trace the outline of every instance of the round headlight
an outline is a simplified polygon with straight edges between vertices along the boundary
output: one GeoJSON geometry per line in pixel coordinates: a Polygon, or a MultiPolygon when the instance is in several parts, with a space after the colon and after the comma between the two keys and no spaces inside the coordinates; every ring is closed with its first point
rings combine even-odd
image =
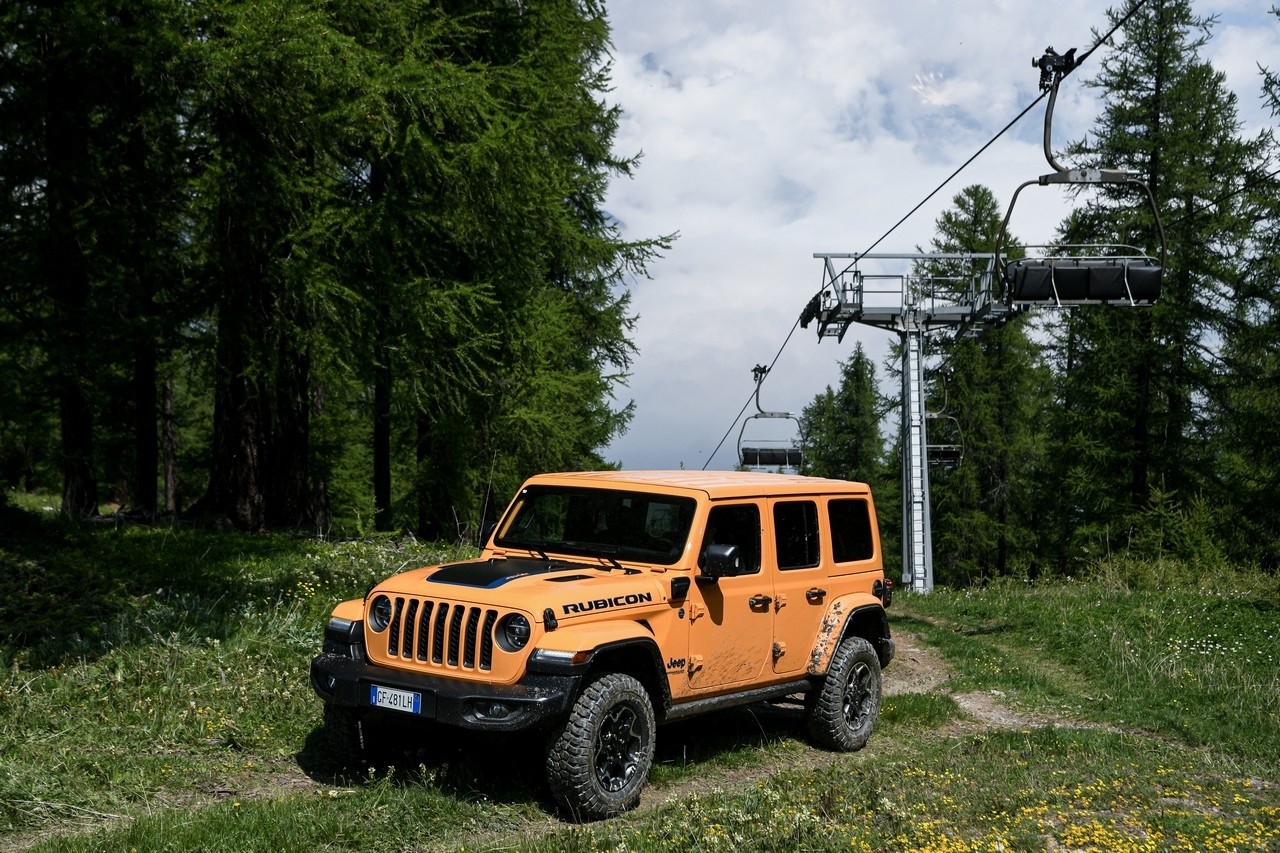
{"type": "Polygon", "coordinates": [[[388,626],[392,617],[392,603],[386,595],[378,595],[369,606],[368,619],[371,629],[376,632],[383,632],[388,626]]]}
{"type": "Polygon", "coordinates": [[[516,652],[525,647],[529,641],[532,632],[530,622],[524,615],[516,613],[506,616],[498,626],[497,637],[500,647],[509,652],[516,652]]]}

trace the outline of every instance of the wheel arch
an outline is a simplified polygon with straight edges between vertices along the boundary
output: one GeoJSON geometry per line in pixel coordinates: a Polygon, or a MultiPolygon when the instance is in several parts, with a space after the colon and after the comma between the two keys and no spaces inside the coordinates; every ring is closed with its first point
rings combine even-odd
{"type": "Polygon", "coordinates": [[[572,662],[550,667],[546,661],[531,661],[531,668],[550,673],[579,675],[579,691],[599,673],[618,672],[632,676],[644,687],[649,696],[655,714],[661,721],[671,704],[671,695],[665,672],[661,650],[644,622],[629,623],[607,623],[584,626],[574,632],[558,631],[553,634],[555,645],[561,648],[577,647],[572,662]]]}
{"type": "Polygon", "coordinates": [[[649,695],[654,712],[659,721],[664,717],[671,702],[670,691],[662,664],[661,651],[653,640],[635,639],[612,643],[596,649],[588,663],[584,683],[599,673],[617,672],[629,675],[639,681],[649,695]]]}
{"type": "Polygon", "coordinates": [[[886,612],[880,601],[871,596],[857,595],[838,599],[832,603],[820,626],[808,668],[809,675],[817,677],[825,676],[835,650],[844,639],[855,636],[865,639],[875,650],[882,668],[886,667],[893,658],[894,648],[886,612]]]}

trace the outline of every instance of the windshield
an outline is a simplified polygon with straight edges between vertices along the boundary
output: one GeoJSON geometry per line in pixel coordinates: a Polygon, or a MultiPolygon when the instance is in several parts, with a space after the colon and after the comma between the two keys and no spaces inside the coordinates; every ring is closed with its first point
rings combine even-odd
{"type": "Polygon", "coordinates": [[[497,546],[522,548],[540,552],[552,551],[668,565],[677,561],[683,552],[695,509],[695,501],[691,498],[619,490],[544,486],[531,486],[521,491],[514,509],[504,522],[495,541],[497,546]]]}

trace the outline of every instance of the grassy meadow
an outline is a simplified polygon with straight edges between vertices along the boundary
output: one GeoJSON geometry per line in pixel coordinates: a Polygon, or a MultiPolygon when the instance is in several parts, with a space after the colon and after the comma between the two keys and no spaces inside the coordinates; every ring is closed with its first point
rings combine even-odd
{"type": "MultiPolygon", "coordinates": [[[[448,736],[405,752],[396,767],[353,780],[335,776],[319,737],[321,710],[306,673],[329,608],[393,570],[461,556],[458,550],[397,537],[349,542],[285,536],[248,536],[164,526],[66,526],[30,510],[0,509],[0,850],[290,850],[342,848],[452,850],[709,850],[1159,851],[1280,850],[1280,583],[1273,577],[1165,564],[1107,563],[1084,577],[1034,585],[1008,582],[923,597],[899,594],[890,612],[894,631],[926,649],[943,677],[887,695],[871,746],[853,755],[833,755],[808,747],[796,708],[757,705],[662,728],[649,792],[640,811],[613,821],[577,827],[557,818],[542,787],[541,745],[536,738],[448,736]]],[[[886,670],[886,683],[910,671],[905,661],[886,670]]]]}

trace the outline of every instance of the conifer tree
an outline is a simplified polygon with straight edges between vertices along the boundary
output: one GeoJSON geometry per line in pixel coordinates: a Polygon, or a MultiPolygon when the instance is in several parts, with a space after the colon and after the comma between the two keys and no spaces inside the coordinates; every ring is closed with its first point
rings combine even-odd
{"type": "MultiPolygon", "coordinates": [[[[1249,230],[1232,203],[1206,206],[1205,199],[1228,196],[1243,175],[1251,173],[1261,150],[1259,141],[1242,141],[1235,102],[1221,75],[1199,57],[1215,20],[1194,15],[1188,0],[1151,0],[1130,19],[1090,85],[1101,89],[1103,110],[1091,135],[1069,146],[1064,159],[1069,165],[1127,169],[1151,188],[1166,224],[1169,251],[1160,302],[1151,310],[1076,310],[1065,320],[1057,345],[1060,409],[1056,428],[1058,480],[1063,486],[1058,512],[1060,564],[1092,548],[1119,547],[1130,542],[1141,511],[1153,494],[1172,494],[1185,501],[1214,488],[1205,401],[1213,396],[1218,367],[1212,354],[1215,329],[1238,284],[1236,258],[1249,230]]],[[[1061,234],[1070,243],[1118,243],[1158,252],[1159,235],[1141,194],[1123,186],[1104,186],[1064,223],[1061,234]]]]}
{"type": "Polygon", "coordinates": [[[887,404],[878,391],[875,367],[858,342],[848,359],[841,364],[840,382],[835,390],[829,386],[803,409],[800,419],[801,445],[804,458],[802,474],[877,484],[884,468],[885,446],[880,424],[887,404]]]}
{"type": "MultiPolygon", "coordinates": [[[[1216,463],[1222,497],[1218,536],[1228,554],[1240,562],[1256,564],[1274,572],[1280,565],[1280,469],[1280,327],[1280,180],[1275,169],[1280,148],[1272,137],[1268,171],[1245,177],[1239,185],[1238,213],[1252,228],[1252,236],[1245,248],[1243,270],[1231,310],[1224,313],[1222,331],[1223,384],[1212,406],[1215,423],[1214,440],[1219,453],[1216,463]]],[[[1280,121],[1280,72],[1264,67],[1262,78],[1263,97],[1273,117],[1280,121]]],[[[1280,7],[1273,7],[1269,13],[1280,19],[1280,7]]]]}
{"type": "Polygon", "coordinates": [[[495,70],[494,98],[504,107],[504,117],[492,137],[490,191],[482,196],[475,239],[460,246],[470,276],[489,285],[498,308],[485,318],[487,333],[500,316],[501,334],[493,334],[492,364],[484,395],[472,395],[463,406],[438,409],[419,422],[418,526],[429,534],[457,534],[457,520],[475,521],[487,494],[510,495],[526,475],[538,470],[603,467],[597,451],[627,425],[631,406],[611,404],[634,354],[626,279],[643,273],[649,260],[670,243],[670,238],[632,241],[621,240],[616,222],[602,208],[609,180],[630,175],[637,161],[611,151],[621,111],[604,100],[609,87],[608,24],[601,3],[557,0],[538,4],[506,4],[487,13],[480,58],[495,70]]]}
{"type": "MultiPolygon", "coordinates": [[[[185,156],[178,128],[183,71],[180,34],[186,6],[169,0],[83,0],[59,4],[9,3],[0,10],[4,49],[0,54],[0,204],[6,213],[0,232],[7,259],[2,315],[11,326],[1,364],[30,370],[17,393],[4,399],[14,407],[3,420],[37,429],[46,396],[56,398],[63,511],[76,518],[97,513],[102,473],[119,483],[115,497],[134,508],[155,509],[157,424],[156,367],[166,312],[161,306],[175,302],[174,285],[181,278],[179,241],[185,156]]],[[[18,443],[40,445],[30,430],[18,443]]]]}
{"type": "Polygon", "coordinates": [[[311,418],[314,405],[313,362],[335,324],[346,319],[340,303],[347,297],[336,282],[320,223],[340,185],[334,148],[347,113],[342,109],[362,84],[357,49],[326,14],[326,7],[304,0],[284,0],[272,4],[236,3],[206,7],[199,59],[204,81],[192,127],[206,153],[198,185],[198,226],[203,254],[201,275],[215,309],[216,334],[213,442],[209,484],[198,511],[229,518],[242,529],[308,524],[312,512],[311,418]]]}
{"type": "MultiPolygon", "coordinates": [[[[1021,315],[1009,322],[985,328],[977,338],[935,335],[930,343],[938,368],[931,373],[928,405],[937,416],[928,420],[932,443],[960,442],[965,450],[962,462],[953,468],[935,467],[931,473],[931,487],[935,575],[941,582],[962,583],[983,577],[1007,575],[1016,566],[1034,566],[1036,517],[1029,510],[1040,470],[1047,377],[1037,345],[1027,336],[1028,316],[1021,315]]],[[[1001,225],[1001,210],[990,189],[974,184],[953,197],[953,206],[939,217],[929,251],[937,253],[994,252],[1001,225]]],[[[936,276],[975,273],[942,265],[918,272],[936,276]]],[[[1006,254],[1015,257],[1022,255],[1018,239],[1005,238],[1006,254]]]]}

